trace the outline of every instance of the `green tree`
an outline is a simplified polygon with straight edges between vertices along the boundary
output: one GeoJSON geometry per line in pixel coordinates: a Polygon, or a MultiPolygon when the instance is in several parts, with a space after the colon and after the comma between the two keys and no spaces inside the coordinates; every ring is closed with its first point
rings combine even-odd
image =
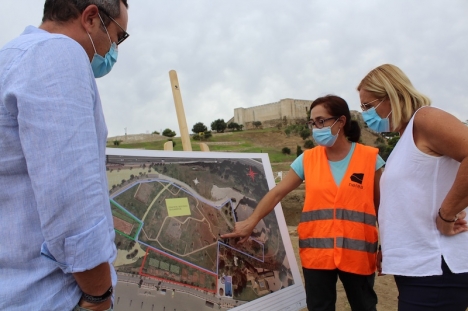
{"type": "Polygon", "coordinates": [[[157,131],[153,131],[152,134],[160,135],[158,134],[161,134],[157,131]]]}
{"type": "Polygon", "coordinates": [[[289,127],[284,130],[286,131],[284,131],[288,138],[290,136],[291,130],[289,127]]]}
{"type": "Polygon", "coordinates": [[[120,141],[118,140],[114,140],[113,143],[115,146],[119,146],[120,145],[120,141]]]}
{"type": "Polygon", "coordinates": [[[305,140],[311,136],[311,131],[308,129],[302,129],[299,134],[303,140],[305,140]]]}
{"type": "Polygon", "coordinates": [[[232,122],[228,124],[227,127],[232,130],[239,130],[240,126],[239,124],[235,122],[232,122]]]}
{"type": "Polygon", "coordinates": [[[256,127],[254,128],[259,128],[262,124],[262,122],[260,121],[254,121],[252,124],[256,127]]]}
{"type": "Polygon", "coordinates": [[[313,148],[315,146],[312,140],[309,139],[305,141],[304,144],[304,148],[309,149],[313,148]]]}
{"type": "Polygon", "coordinates": [[[211,129],[212,131],[216,131],[218,133],[224,133],[224,131],[227,127],[227,125],[224,120],[225,119],[217,119],[211,123],[211,129]]]}
{"type": "Polygon", "coordinates": [[[203,132],[203,133],[207,131],[207,127],[201,122],[196,123],[193,127],[192,130],[192,131],[194,134],[198,134],[202,132],[203,132]]]}
{"type": "Polygon", "coordinates": [[[168,128],[167,128],[163,131],[162,135],[168,137],[172,137],[176,136],[176,133],[170,129],[168,128]]]}

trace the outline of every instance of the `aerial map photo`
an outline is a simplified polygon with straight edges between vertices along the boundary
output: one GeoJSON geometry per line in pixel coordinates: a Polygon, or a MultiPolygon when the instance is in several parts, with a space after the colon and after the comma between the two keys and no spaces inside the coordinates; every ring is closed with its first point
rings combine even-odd
{"type": "Polygon", "coordinates": [[[236,222],[244,220],[251,215],[259,201],[274,184],[270,163],[266,154],[205,153],[197,152],[178,152],[108,149],[106,163],[111,207],[116,235],[115,241],[118,255],[114,265],[119,281],[115,291],[114,311],[133,310],[169,311],[212,310],[299,310],[305,306],[305,294],[281,209],[277,208],[258,223],[251,236],[245,243],[239,244],[237,239],[221,239],[221,235],[232,231],[236,222]]]}

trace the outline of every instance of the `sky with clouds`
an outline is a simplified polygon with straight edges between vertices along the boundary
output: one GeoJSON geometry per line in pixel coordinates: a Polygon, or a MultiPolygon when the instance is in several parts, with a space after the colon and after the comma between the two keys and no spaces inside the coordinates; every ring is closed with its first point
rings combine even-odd
{"type": "MultiPolygon", "coordinates": [[[[127,31],[132,35],[119,47],[119,59],[112,72],[98,81],[100,92],[110,136],[123,135],[126,127],[129,134],[145,133],[168,128],[179,132],[168,72],[177,70],[189,131],[196,122],[202,122],[209,127],[212,121],[220,118],[226,121],[232,117],[235,108],[245,108],[275,102],[285,98],[312,100],[326,94],[336,94],[346,99],[351,109],[359,110],[359,99],[356,87],[362,78],[372,69],[384,63],[391,63],[400,67],[419,90],[431,98],[434,106],[442,108],[462,120],[468,120],[468,1],[464,0],[315,0],[129,0],[129,23],[127,31]]],[[[27,25],[40,25],[44,0],[2,0],[0,46],[19,35],[27,25]]]]}

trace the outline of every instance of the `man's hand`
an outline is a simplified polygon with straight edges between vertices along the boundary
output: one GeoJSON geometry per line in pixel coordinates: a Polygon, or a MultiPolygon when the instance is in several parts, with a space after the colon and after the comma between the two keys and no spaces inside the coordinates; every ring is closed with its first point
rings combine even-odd
{"type": "Polygon", "coordinates": [[[111,308],[112,300],[110,297],[107,301],[97,304],[90,303],[86,301],[82,300],[81,299],[78,305],[83,308],[94,311],[103,311],[107,310],[111,308]]]}
{"type": "Polygon", "coordinates": [[[452,236],[458,234],[462,232],[468,231],[468,227],[466,219],[465,221],[466,215],[466,213],[467,212],[463,211],[458,214],[458,220],[455,222],[447,222],[443,220],[437,214],[436,221],[436,225],[441,234],[448,236],[452,236]]]}
{"type": "Polygon", "coordinates": [[[247,220],[238,222],[235,225],[234,231],[233,232],[221,235],[221,238],[226,238],[241,237],[241,238],[237,244],[241,244],[247,241],[256,225],[256,223],[252,222],[249,217],[247,220]]]}

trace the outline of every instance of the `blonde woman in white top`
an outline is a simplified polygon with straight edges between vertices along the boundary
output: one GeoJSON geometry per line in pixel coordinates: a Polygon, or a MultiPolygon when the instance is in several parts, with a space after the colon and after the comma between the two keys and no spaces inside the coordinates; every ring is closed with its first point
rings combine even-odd
{"type": "Polygon", "coordinates": [[[386,63],[370,71],[359,84],[358,88],[364,119],[370,128],[379,132],[398,132],[401,137],[388,159],[380,184],[381,194],[379,221],[382,249],[382,273],[393,274],[399,291],[399,311],[448,311],[465,311],[468,307],[468,227],[465,219],[468,202],[468,127],[452,115],[442,110],[431,107],[429,98],[417,91],[408,78],[398,67],[386,63]]]}

